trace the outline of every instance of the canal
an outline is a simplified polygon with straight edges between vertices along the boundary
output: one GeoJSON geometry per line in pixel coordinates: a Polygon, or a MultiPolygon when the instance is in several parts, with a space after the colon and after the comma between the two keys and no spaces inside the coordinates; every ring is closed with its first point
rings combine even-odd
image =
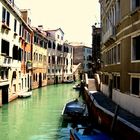
{"type": "Polygon", "coordinates": [[[8,104],[4,105],[0,108],[0,140],[69,140],[69,132],[70,126],[63,126],[62,123],[61,111],[62,111],[64,104],[74,98],[76,98],[79,96],[79,92],[72,89],[72,84],[62,84],[58,85],[52,85],[38,89],[34,90],[31,98],[21,99],[17,99],[14,101],[8,104]]]}

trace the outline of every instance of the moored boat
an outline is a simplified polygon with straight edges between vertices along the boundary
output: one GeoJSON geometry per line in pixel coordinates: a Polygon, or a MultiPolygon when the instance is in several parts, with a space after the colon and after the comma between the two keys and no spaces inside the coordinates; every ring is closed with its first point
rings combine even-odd
{"type": "Polygon", "coordinates": [[[18,95],[19,98],[24,98],[31,97],[32,93],[32,91],[27,91],[29,92],[20,92],[18,95]]]}
{"type": "Polygon", "coordinates": [[[67,83],[67,84],[75,82],[72,80],[66,80],[62,83],[67,83]]]}
{"type": "Polygon", "coordinates": [[[88,127],[81,127],[79,128],[77,127],[70,130],[70,140],[111,140],[111,138],[109,136],[102,132],[96,129],[95,129],[88,127]]]}
{"type": "Polygon", "coordinates": [[[62,112],[63,119],[71,120],[72,118],[76,118],[76,117],[80,119],[81,118],[87,117],[88,115],[87,107],[86,104],[85,104],[81,102],[77,100],[79,99],[75,99],[75,100],[69,102],[65,104],[63,109],[62,112]]]}
{"type": "Polygon", "coordinates": [[[73,89],[79,90],[81,87],[81,85],[79,84],[75,84],[73,87],[73,89]]]}

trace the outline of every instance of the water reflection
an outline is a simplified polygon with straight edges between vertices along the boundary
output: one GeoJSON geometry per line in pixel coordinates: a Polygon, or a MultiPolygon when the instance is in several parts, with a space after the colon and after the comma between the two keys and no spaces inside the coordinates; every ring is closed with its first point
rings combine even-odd
{"type": "Polygon", "coordinates": [[[72,88],[72,84],[68,84],[60,85],[62,84],[58,85],[53,85],[34,90],[31,98],[23,99],[18,99],[14,101],[7,105],[5,105],[1,108],[0,109],[0,139],[3,140],[18,140],[16,139],[23,140],[46,140],[44,139],[51,140],[65,140],[69,139],[69,129],[71,128],[71,124],[62,124],[61,112],[64,104],[70,100],[79,96],[78,91],[73,90],[72,88]]]}

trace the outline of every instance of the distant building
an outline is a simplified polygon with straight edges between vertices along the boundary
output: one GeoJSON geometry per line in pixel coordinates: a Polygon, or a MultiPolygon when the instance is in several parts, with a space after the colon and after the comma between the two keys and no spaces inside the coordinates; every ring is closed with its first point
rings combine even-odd
{"type": "Polygon", "coordinates": [[[100,50],[101,46],[100,44],[101,38],[101,28],[97,27],[93,25],[92,28],[92,61],[94,65],[92,66],[95,70],[95,73],[97,69],[98,71],[100,67],[101,57],[101,48],[100,50]]]}
{"type": "Polygon", "coordinates": [[[48,77],[48,84],[55,84],[63,82],[64,80],[68,80],[73,79],[72,72],[72,67],[73,57],[72,55],[73,51],[72,47],[65,43],[64,38],[64,33],[61,28],[57,28],[59,29],[51,30],[46,30],[47,37],[48,41],[48,77]]]}
{"type": "Polygon", "coordinates": [[[0,106],[11,101],[16,98],[17,98],[19,92],[27,91],[31,89],[31,72],[28,68],[27,63],[28,60],[31,60],[31,43],[32,30],[28,25],[22,18],[22,14],[15,4],[14,1],[1,0],[0,4],[1,14],[0,19],[1,23],[0,24],[1,28],[0,37],[1,41],[0,46],[0,106]]]}
{"type": "Polygon", "coordinates": [[[40,28],[36,27],[32,27],[33,31],[33,41],[32,58],[32,89],[33,89],[47,85],[47,65],[48,67],[47,60],[47,45],[48,41],[47,39],[46,32],[42,31],[40,28]]]}
{"type": "Polygon", "coordinates": [[[73,71],[73,77],[74,81],[79,81],[80,79],[79,75],[81,71],[83,68],[81,67],[81,63],[77,64],[79,65],[73,65],[73,69],[72,67],[73,71]]]}
{"type": "Polygon", "coordinates": [[[111,0],[100,0],[101,10],[102,38],[101,42],[102,46],[101,50],[102,52],[102,58],[103,62],[102,69],[101,89],[103,93],[110,97],[115,102],[127,110],[134,114],[138,116],[140,116],[140,80],[140,21],[140,9],[140,4],[139,0],[115,0],[117,1],[111,0]]]}
{"type": "Polygon", "coordinates": [[[79,65],[77,64],[81,63],[82,70],[81,68],[80,74],[84,73],[85,72],[89,74],[90,74],[92,70],[93,69],[89,68],[89,62],[91,65],[92,61],[92,48],[86,46],[80,43],[76,43],[75,45],[75,43],[71,43],[71,44],[73,47],[73,64],[75,65],[79,65]]]}
{"type": "Polygon", "coordinates": [[[84,72],[86,72],[89,76],[92,75],[92,68],[89,66],[92,62],[92,48],[88,47],[85,46],[84,49],[84,62],[83,60],[84,68],[84,72]]]}
{"type": "Polygon", "coordinates": [[[30,19],[29,14],[26,14],[23,12],[29,13],[28,12],[28,10],[24,10],[24,12],[23,11],[19,11],[21,12],[21,18],[23,18],[23,19],[26,24],[22,24],[22,22],[19,26],[20,41],[21,43],[22,54],[19,55],[22,55],[21,66],[21,92],[26,92],[32,89],[32,41],[33,31],[31,27],[28,25],[30,25],[29,20],[30,19]]]}

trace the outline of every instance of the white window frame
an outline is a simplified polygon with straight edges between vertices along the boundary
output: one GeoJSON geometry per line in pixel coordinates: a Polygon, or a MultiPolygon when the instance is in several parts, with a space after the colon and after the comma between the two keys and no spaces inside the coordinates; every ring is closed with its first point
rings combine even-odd
{"type": "Polygon", "coordinates": [[[140,97],[140,73],[129,73],[130,77],[130,95],[137,97],[140,97]],[[137,95],[133,94],[132,91],[132,78],[138,78],[139,80],[139,94],[137,95]]]}
{"type": "Polygon", "coordinates": [[[138,36],[140,36],[140,34],[136,34],[133,36],[131,36],[131,63],[135,63],[140,62],[140,60],[134,60],[134,56],[133,45],[133,39],[138,36]]]}

